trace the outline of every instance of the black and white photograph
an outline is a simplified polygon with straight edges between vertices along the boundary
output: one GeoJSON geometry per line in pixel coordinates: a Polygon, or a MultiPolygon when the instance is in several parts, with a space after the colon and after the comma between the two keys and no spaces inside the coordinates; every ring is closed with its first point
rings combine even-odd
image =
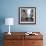
{"type": "Polygon", "coordinates": [[[24,24],[28,23],[29,25],[29,23],[32,24],[36,24],[36,8],[34,7],[19,7],[19,23],[21,24],[26,23],[24,24]]]}

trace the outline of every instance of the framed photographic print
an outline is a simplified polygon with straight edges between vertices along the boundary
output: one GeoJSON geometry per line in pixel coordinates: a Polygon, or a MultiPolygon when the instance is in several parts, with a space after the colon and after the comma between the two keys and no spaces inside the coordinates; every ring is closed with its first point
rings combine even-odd
{"type": "Polygon", "coordinates": [[[19,23],[22,24],[36,24],[36,8],[34,7],[19,7],[19,23]]]}

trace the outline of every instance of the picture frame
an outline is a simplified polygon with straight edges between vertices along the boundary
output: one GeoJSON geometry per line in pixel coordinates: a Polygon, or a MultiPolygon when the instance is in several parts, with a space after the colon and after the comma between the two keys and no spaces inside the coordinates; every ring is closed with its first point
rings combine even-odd
{"type": "Polygon", "coordinates": [[[19,24],[36,24],[36,7],[19,7],[19,24]]]}

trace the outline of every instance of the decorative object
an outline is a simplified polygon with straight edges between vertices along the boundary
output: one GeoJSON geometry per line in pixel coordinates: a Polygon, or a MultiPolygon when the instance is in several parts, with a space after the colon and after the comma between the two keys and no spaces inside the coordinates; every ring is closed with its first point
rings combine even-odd
{"type": "Polygon", "coordinates": [[[32,24],[36,24],[36,8],[34,7],[19,7],[19,24],[22,23],[20,24],[25,24],[29,23],[32,24]]]}
{"type": "Polygon", "coordinates": [[[6,18],[5,21],[5,25],[9,25],[9,30],[8,34],[11,35],[10,30],[10,25],[13,25],[14,23],[14,19],[12,18],[6,18]]]}
{"type": "Polygon", "coordinates": [[[38,34],[34,32],[35,33],[31,32],[27,32],[24,34],[29,35],[38,35],[38,34]]]}

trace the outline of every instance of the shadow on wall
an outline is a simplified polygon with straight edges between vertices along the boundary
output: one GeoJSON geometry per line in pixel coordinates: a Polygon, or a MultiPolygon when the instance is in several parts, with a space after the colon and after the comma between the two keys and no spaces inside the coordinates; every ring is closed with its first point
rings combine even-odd
{"type": "Polygon", "coordinates": [[[2,26],[5,22],[5,17],[4,16],[0,16],[0,46],[3,46],[3,35],[4,33],[2,31],[2,26]]]}

